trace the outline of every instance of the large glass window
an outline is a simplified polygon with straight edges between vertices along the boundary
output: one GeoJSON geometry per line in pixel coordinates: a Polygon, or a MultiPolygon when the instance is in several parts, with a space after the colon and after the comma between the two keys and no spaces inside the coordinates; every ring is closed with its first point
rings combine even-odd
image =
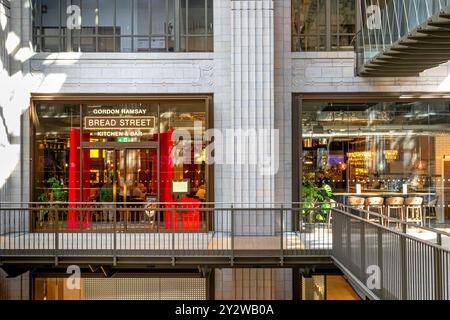
{"type": "Polygon", "coordinates": [[[38,105],[34,120],[34,161],[33,169],[34,175],[33,180],[33,193],[34,201],[46,202],[51,201],[68,201],[68,195],[69,174],[70,142],[71,133],[79,129],[80,125],[80,109],[78,105],[52,104],[38,105]],[[59,188],[52,188],[53,184],[59,188]]]}
{"type": "Polygon", "coordinates": [[[356,0],[292,0],[292,51],[332,51],[353,50],[354,41],[356,32],[356,0]]]}
{"type": "Polygon", "coordinates": [[[427,209],[436,218],[450,218],[449,208],[450,190],[448,166],[445,159],[450,159],[450,103],[446,101],[429,101],[347,103],[328,101],[302,101],[300,111],[301,135],[299,160],[301,169],[299,178],[302,182],[300,199],[307,202],[312,199],[311,191],[316,187],[320,189],[325,185],[330,186],[333,199],[337,202],[349,204],[348,199],[355,196],[365,198],[378,197],[387,198],[391,197],[416,198],[425,206],[432,203],[433,209],[427,209]]]}
{"type": "Polygon", "coordinates": [[[213,51],[213,0],[118,0],[114,1],[98,0],[33,0],[33,39],[35,52],[60,52],[64,51],[83,52],[173,52],[188,51],[197,52],[213,51]],[[75,25],[77,21],[81,22],[80,26],[75,25]]]}
{"type": "MultiPolygon", "coordinates": [[[[173,181],[188,183],[187,193],[183,195],[182,200],[198,209],[208,198],[208,176],[205,156],[206,142],[202,139],[208,124],[205,99],[186,101],[177,101],[147,102],[62,104],[54,103],[40,103],[35,106],[33,113],[33,159],[32,198],[38,202],[69,202],[69,206],[80,202],[99,203],[110,203],[141,202],[145,204],[157,202],[172,203],[179,199],[172,194],[171,187],[173,181]]],[[[206,216],[194,210],[189,217],[189,223],[183,220],[183,225],[188,224],[192,229],[199,230],[207,227],[206,216]]],[[[113,222],[113,209],[109,207],[101,216],[87,217],[88,223],[103,222],[113,222]]],[[[38,228],[50,224],[50,212],[41,211],[34,219],[34,227],[38,228]]],[[[137,227],[149,227],[141,223],[144,219],[141,212],[130,212],[128,219],[137,227]]],[[[150,223],[162,228],[169,228],[170,221],[162,212],[150,223]]],[[[67,219],[69,229],[71,212],[69,209],[69,216],[59,217],[63,222],[67,219]]],[[[123,222],[127,219],[122,213],[118,212],[117,220],[123,222]]]]}

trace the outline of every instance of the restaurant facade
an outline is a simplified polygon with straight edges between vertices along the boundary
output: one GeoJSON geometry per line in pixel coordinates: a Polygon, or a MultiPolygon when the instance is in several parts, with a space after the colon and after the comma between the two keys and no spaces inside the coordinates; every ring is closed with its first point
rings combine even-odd
{"type": "MultiPolygon", "coordinates": [[[[430,227],[446,227],[450,219],[450,64],[443,64],[428,70],[415,77],[360,77],[355,70],[355,37],[361,26],[360,0],[282,0],[278,1],[180,0],[109,1],[95,0],[49,0],[15,1],[0,0],[0,47],[2,60],[1,81],[5,93],[0,99],[0,203],[68,203],[67,213],[62,224],[64,232],[107,228],[114,222],[124,226],[121,232],[149,230],[157,233],[184,232],[198,234],[221,233],[228,220],[200,214],[194,209],[210,206],[241,205],[262,207],[277,204],[289,207],[294,203],[310,201],[307,188],[328,186],[331,190],[326,202],[350,204],[351,199],[364,199],[358,205],[366,208],[368,198],[380,198],[387,211],[390,199],[415,199],[424,210],[415,219],[430,227]],[[208,134],[212,130],[226,137],[228,132],[271,132],[260,144],[275,171],[270,174],[261,174],[260,167],[268,163],[241,163],[233,157],[218,163],[208,161],[208,148],[215,140],[208,134]],[[193,210],[178,216],[163,211],[153,215],[154,206],[178,204],[193,210]],[[115,211],[128,203],[149,208],[126,215],[115,211]],[[77,210],[80,203],[98,203],[102,211],[77,210]],[[176,182],[187,189],[177,195],[176,182]]],[[[148,274],[128,272],[125,276],[99,278],[83,277],[82,288],[75,293],[63,287],[62,274],[27,272],[11,279],[1,278],[0,296],[11,299],[289,299],[327,296],[310,292],[332,288],[333,277],[342,277],[334,271],[311,276],[296,268],[267,268],[262,264],[257,268],[209,268],[205,270],[166,269],[148,274]]],[[[259,217],[251,213],[233,222],[241,236],[274,234],[279,223],[294,226],[299,223],[294,217],[278,220],[270,216],[259,217]]],[[[29,217],[30,231],[47,232],[50,221],[41,209],[29,217]]],[[[254,149],[240,148],[238,154],[245,159],[252,159],[254,149]]],[[[327,223],[327,216],[315,216],[313,223],[327,223]]],[[[233,136],[232,147],[241,138],[233,136]]],[[[242,138],[251,146],[249,136],[242,138]]]]}

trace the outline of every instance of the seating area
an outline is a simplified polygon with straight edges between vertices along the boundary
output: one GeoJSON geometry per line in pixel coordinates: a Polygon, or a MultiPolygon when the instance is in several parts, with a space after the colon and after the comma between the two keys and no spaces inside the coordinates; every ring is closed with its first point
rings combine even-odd
{"type": "MultiPolygon", "coordinates": [[[[388,224],[390,219],[393,218],[409,222],[415,222],[422,226],[426,224],[426,221],[436,217],[436,206],[438,199],[436,198],[425,204],[423,197],[413,196],[394,196],[386,197],[374,196],[370,197],[356,196],[352,196],[347,199],[347,205],[353,208],[368,211],[365,218],[371,219],[369,212],[373,212],[386,217],[382,222],[388,224]]],[[[380,219],[374,219],[378,221],[380,219]]]]}

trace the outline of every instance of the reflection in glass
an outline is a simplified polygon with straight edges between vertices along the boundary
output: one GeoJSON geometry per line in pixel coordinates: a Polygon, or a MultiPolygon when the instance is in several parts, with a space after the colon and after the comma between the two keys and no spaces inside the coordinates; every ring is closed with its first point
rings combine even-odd
{"type": "Polygon", "coordinates": [[[67,201],[69,192],[69,169],[70,147],[70,139],[71,131],[78,130],[80,123],[79,105],[48,104],[40,106],[34,120],[35,131],[34,132],[34,168],[33,189],[34,201],[47,202],[54,201],[67,201]],[[56,194],[52,181],[59,182],[60,188],[56,194]]]}
{"type": "MultiPolygon", "coordinates": [[[[33,164],[33,200],[40,202],[69,202],[69,208],[76,208],[70,204],[81,202],[98,203],[102,209],[79,213],[75,210],[70,210],[59,218],[70,230],[74,229],[99,227],[98,223],[108,224],[115,221],[120,229],[154,227],[170,229],[172,219],[161,213],[145,216],[143,211],[118,212],[114,215],[116,206],[123,202],[174,202],[170,187],[173,180],[189,180],[189,192],[181,199],[195,209],[208,198],[205,151],[206,145],[202,138],[207,126],[205,102],[201,102],[121,103],[72,105],[45,103],[36,105],[35,116],[33,116],[34,132],[33,144],[34,154],[33,158],[38,160],[33,164]],[[182,132],[183,139],[179,139],[173,134],[182,132]]],[[[181,228],[200,230],[206,226],[206,217],[194,210],[178,221],[181,228]]],[[[36,227],[46,227],[41,225],[44,221],[50,223],[47,217],[38,217],[36,227]]]]}
{"type": "Polygon", "coordinates": [[[292,2],[292,51],[326,51],[353,50],[354,39],[356,31],[356,2],[353,0],[296,0],[292,2]]]}
{"type": "Polygon", "coordinates": [[[422,194],[426,203],[445,196],[445,189],[441,186],[445,179],[445,174],[442,167],[442,157],[450,153],[449,145],[450,137],[450,104],[446,102],[413,102],[337,103],[303,102],[301,116],[302,130],[302,164],[304,176],[311,172],[315,175],[316,183],[320,185],[324,182],[332,187],[334,193],[356,194],[357,185],[361,185],[362,192],[402,193],[404,183],[409,193],[422,194]]]}
{"type": "Polygon", "coordinates": [[[195,51],[213,51],[213,2],[209,0],[131,0],[118,0],[114,1],[98,0],[73,0],[68,2],[64,0],[32,0],[33,24],[33,39],[35,51],[58,52],[62,51],[87,52],[169,52],[190,50],[195,51]],[[67,28],[67,8],[68,3],[81,9],[81,29],[67,28]]]}

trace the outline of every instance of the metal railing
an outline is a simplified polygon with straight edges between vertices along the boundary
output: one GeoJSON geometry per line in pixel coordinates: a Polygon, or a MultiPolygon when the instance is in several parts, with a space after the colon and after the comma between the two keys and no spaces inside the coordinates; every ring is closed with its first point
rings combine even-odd
{"type": "Polygon", "coordinates": [[[187,203],[159,203],[149,206],[142,203],[124,203],[54,204],[32,203],[16,205],[2,203],[0,207],[0,259],[4,262],[9,258],[21,263],[27,258],[45,262],[82,259],[89,262],[96,259],[103,263],[110,260],[116,265],[125,259],[134,264],[141,258],[147,258],[142,263],[151,265],[163,258],[173,265],[187,263],[187,258],[194,264],[224,265],[253,264],[279,266],[302,263],[316,264],[333,262],[369,297],[375,299],[450,299],[450,251],[444,248],[444,243],[450,243],[449,233],[367,211],[339,204],[332,208],[309,207],[296,203],[289,206],[248,204],[232,205],[204,202],[200,208],[193,208],[187,203]],[[433,234],[425,239],[418,238],[413,232],[433,234]],[[320,216],[320,222],[313,219],[320,216]]]}
{"type": "MultiPolygon", "coordinates": [[[[433,243],[440,246],[447,246],[450,250],[450,233],[436,228],[426,227],[425,222],[426,216],[424,215],[421,220],[406,221],[401,219],[360,208],[342,204],[338,204],[337,208],[343,211],[360,217],[368,221],[376,223],[382,226],[385,226],[391,229],[418,237],[421,235],[425,238],[427,242],[433,243]]],[[[441,206],[437,204],[432,207],[426,205],[413,207],[417,210],[420,208],[423,212],[427,209],[439,207],[441,206]]],[[[408,208],[407,204],[399,207],[396,209],[405,210],[408,208]]]]}
{"type": "Polygon", "coordinates": [[[43,203],[9,204],[3,203],[0,207],[0,256],[30,256],[53,255],[57,257],[78,256],[105,256],[109,257],[132,256],[167,256],[175,258],[179,256],[216,256],[229,257],[232,261],[237,256],[270,256],[279,258],[281,265],[286,257],[305,255],[315,256],[320,255],[329,256],[331,252],[331,226],[327,223],[307,223],[307,216],[316,211],[328,217],[330,209],[316,208],[302,210],[300,206],[286,208],[281,205],[268,205],[259,207],[255,204],[231,205],[212,203],[203,203],[199,208],[190,203],[70,203],[43,203]]]}
{"type": "Polygon", "coordinates": [[[332,256],[335,262],[367,296],[373,299],[391,300],[395,299],[408,300],[450,300],[450,250],[446,249],[441,245],[443,237],[450,237],[449,233],[420,226],[416,224],[402,221],[367,211],[342,206],[333,210],[333,251],[332,256]],[[436,240],[427,241],[408,234],[408,229],[416,229],[436,234],[436,240]]]}

